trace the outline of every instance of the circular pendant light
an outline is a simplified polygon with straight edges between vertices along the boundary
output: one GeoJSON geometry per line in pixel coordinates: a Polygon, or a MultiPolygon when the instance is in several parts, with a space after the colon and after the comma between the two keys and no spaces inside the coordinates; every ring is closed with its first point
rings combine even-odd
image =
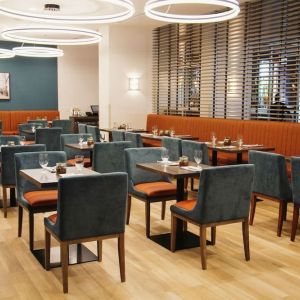
{"type": "Polygon", "coordinates": [[[13,52],[18,56],[31,57],[50,58],[60,57],[64,55],[64,54],[63,50],[55,48],[45,47],[36,47],[28,46],[24,46],[22,47],[17,47],[13,48],[13,52]]]}
{"type": "Polygon", "coordinates": [[[3,31],[1,35],[4,39],[19,42],[36,44],[51,45],[82,45],[98,43],[103,39],[101,34],[95,31],[84,29],[73,28],[65,27],[20,27],[18,28],[8,29],[3,31]]]}
{"type": "Polygon", "coordinates": [[[240,10],[238,1],[234,0],[151,0],[146,3],[144,10],[146,15],[150,18],[161,21],[172,23],[208,23],[225,21],[231,19],[235,17],[239,14],[240,10]],[[181,4],[195,4],[216,5],[221,6],[228,10],[224,12],[208,14],[171,14],[173,13],[159,11],[158,9],[166,6],[177,5],[181,4]]]}
{"type": "Polygon", "coordinates": [[[50,0],[45,4],[45,1],[39,1],[44,3],[37,3],[37,1],[31,0],[22,1],[16,0],[0,0],[0,14],[15,18],[41,22],[58,23],[81,24],[104,23],[109,23],[123,21],[133,16],[135,12],[134,6],[131,0],[55,0],[53,4],[50,0]]]}
{"type": "Polygon", "coordinates": [[[15,54],[12,50],[0,48],[0,59],[12,58],[16,55],[15,54]]]}

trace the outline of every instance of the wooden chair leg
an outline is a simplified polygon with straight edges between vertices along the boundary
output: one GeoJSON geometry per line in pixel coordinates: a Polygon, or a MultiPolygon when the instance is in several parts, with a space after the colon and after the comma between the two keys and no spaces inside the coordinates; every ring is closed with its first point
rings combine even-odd
{"type": "Polygon", "coordinates": [[[293,241],[294,243],[296,234],[298,224],[299,214],[299,206],[298,206],[294,204],[293,215],[292,228],[291,237],[291,241],[293,241]]]}
{"type": "Polygon", "coordinates": [[[216,241],[216,226],[212,226],[214,227],[211,227],[211,244],[214,245],[215,245],[216,241]]]}
{"type": "Polygon", "coordinates": [[[162,201],[161,216],[161,220],[164,220],[165,218],[166,205],[166,201],[162,201]]]}
{"type": "Polygon", "coordinates": [[[176,245],[177,229],[177,218],[173,215],[175,214],[171,213],[171,246],[170,244],[171,249],[169,249],[173,252],[177,251],[176,250],[176,245]]]}
{"type": "Polygon", "coordinates": [[[69,260],[68,255],[68,243],[64,242],[61,242],[60,244],[61,256],[62,274],[63,287],[63,291],[64,293],[68,293],[68,264],[69,260]]]}
{"type": "Polygon", "coordinates": [[[45,229],[45,259],[44,266],[45,264],[45,269],[48,270],[50,269],[50,254],[51,240],[51,236],[49,232],[45,229]]]}
{"type": "Polygon", "coordinates": [[[247,218],[242,222],[242,226],[243,240],[244,248],[245,260],[248,261],[250,260],[250,255],[249,238],[249,225],[248,218],[247,218]]]}
{"type": "Polygon", "coordinates": [[[187,231],[188,229],[188,223],[185,221],[183,221],[183,231],[187,231]]]}
{"type": "Polygon", "coordinates": [[[287,206],[288,204],[285,200],[283,208],[283,221],[286,221],[287,219],[287,206]]]}
{"type": "Polygon", "coordinates": [[[98,261],[101,262],[102,260],[102,240],[98,240],[97,243],[97,249],[98,261]]]}
{"type": "Polygon", "coordinates": [[[3,208],[4,218],[7,218],[7,188],[3,186],[2,188],[3,190],[3,208]]]}
{"type": "Polygon", "coordinates": [[[21,237],[22,235],[22,230],[23,214],[23,209],[19,204],[18,209],[18,237],[21,237]]]}
{"type": "Polygon", "coordinates": [[[34,215],[33,213],[29,213],[29,242],[30,250],[33,251],[34,249],[34,215]]]}
{"type": "Polygon", "coordinates": [[[200,225],[200,253],[201,257],[202,269],[205,270],[207,269],[206,254],[206,225],[200,225]]]}
{"type": "Polygon", "coordinates": [[[284,215],[284,211],[285,201],[280,201],[279,208],[278,224],[277,229],[277,236],[280,237],[281,235],[283,224],[284,215]]]}
{"type": "Polygon", "coordinates": [[[250,215],[250,219],[249,224],[252,225],[253,225],[254,218],[256,207],[257,197],[254,195],[252,195],[251,200],[250,215]]]}
{"type": "Polygon", "coordinates": [[[125,266],[125,237],[124,233],[122,234],[120,234],[118,238],[118,248],[119,264],[120,272],[121,282],[125,282],[126,281],[125,266]]]}
{"type": "Polygon", "coordinates": [[[133,198],[129,195],[128,194],[127,203],[127,214],[126,219],[126,223],[128,226],[130,221],[131,205],[131,198],[133,198]]]}
{"type": "Polygon", "coordinates": [[[150,236],[150,203],[151,202],[147,201],[145,203],[145,210],[146,226],[146,235],[148,239],[150,236]]]}

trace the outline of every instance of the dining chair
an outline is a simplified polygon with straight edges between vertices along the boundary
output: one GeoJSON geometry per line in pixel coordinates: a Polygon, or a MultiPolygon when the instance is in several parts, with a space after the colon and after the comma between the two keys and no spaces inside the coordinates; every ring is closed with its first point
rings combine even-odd
{"type": "Polygon", "coordinates": [[[57,189],[42,189],[32,183],[20,175],[20,170],[27,169],[37,169],[41,168],[39,164],[39,155],[46,153],[48,154],[48,166],[55,166],[59,162],[66,162],[66,154],[62,151],[45,151],[41,152],[19,153],[15,154],[15,164],[16,188],[18,205],[18,237],[21,237],[22,233],[23,209],[27,211],[29,215],[29,242],[30,250],[33,251],[34,247],[34,214],[55,211],[57,207],[58,194],[57,189]]]}
{"type": "Polygon", "coordinates": [[[255,165],[255,171],[253,191],[251,201],[250,224],[253,225],[257,199],[265,199],[279,202],[279,212],[277,230],[277,236],[281,236],[283,221],[286,220],[287,208],[287,204],[292,201],[292,194],[291,187],[289,182],[286,168],[285,157],[278,154],[259,151],[249,151],[249,163],[255,165]]]}
{"type": "Polygon", "coordinates": [[[20,136],[16,135],[0,135],[0,144],[1,146],[6,145],[11,141],[15,143],[15,145],[19,145],[20,143],[20,136]]]}
{"type": "Polygon", "coordinates": [[[85,167],[89,167],[91,166],[90,153],[89,151],[82,151],[74,149],[71,148],[66,146],[66,144],[78,144],[79,140],[81,136],[86,142],[88,138],[92,136],[91,134],[62,134],[60,138],[61,144],[61,150],[65,152],[67,157],[67,161],[68,165],[75,166],[75,156],[78,155],[83,155],[84,157],[84,165],[85,167]]]}
{"type": "Polygon", "coordinates": [[[16,183],[15,168],[15,164],[14,157],[16,153],[33,152],[44,151],[46,150],[45,145],[40,145],[34,144],[36,145],[21,146],[19,145],[6,147],[2,147],[1,152],[1,177],[0,177],[3,193],[3,208],[4,218],[8,217],[7,216],[7,189],[15,188],[16,183]]]}
{"type": "Polygon", "coordinates": [[[98,127],[96,126],[87,125],[86,129],[87,131],[87,133],[91,134],[93,138],[94,142],[100,142],[100,131],[98,127]]]}
{"type": "Polygon", "coordinates": [[[179,161],[179,159],[182,155],[182,140],[178,138],[166,137],[165,136],[162,140],[162,147],[166,148],[168,150],[169,156],[169,160],[172,161],[179,161]]]}
{"type": "Polygon", "coordinates": [[[128,177],[128,188],[129,190],[127,210],[127,224],[129,224],[131,205],[131,196],[144,202],[145,202],[146,226],[146,236],[150,238],[150,204],[156,202],[163,202],[176,199],[176,186],[170,181],[168,177],[155,173],[143,170],[135,166],[140,163],[154,163],[161,159],[161,152],[163,148],[154,148],[148,147],[146,148],[137,148],[125,149],[125,158],[128,177]]]}
{"type": "Polygon", "coordinates": [[[30,124],[38,124],[38,126],[42,126],[44,128],[48,127],[48,122],[47,120],[37,119],[35,120],[28,120],[27,123],[30,124]]]}
{"type": "Polygon", "coordinates": [[[67,119],[62,119],[58,120],[53,120],[52,123],[52,127],[57,127],[62,128],[62,134],[72,134],[73,132],[73,128],[72,121],[67,119]]]}
{"type": "Polygon", "coordinates": [[[291,241],[295,241],[296,231],[297,231],[299,215],[300,203],[300,157],[293,157],[291,158],[292,172],[292,191],[294,207],[293,210],[293,217],[292,226],[291,237],[291,241]]]}
{"type": "Polygon", "coordinates": [[[25,124],[20,124],[18,125],[19,135],[21,136],[25,136],[26,141],[34,141],[35,139],[35,132],[28,132],[32,130],[32,126],[35,126],[36,129],[38,126],[42,126],[42,124],[38,123],[23,123],[25,124]]]}
{"type": "Polygon", "coordinates": [[[87,133],[87,125],[83,123],[78,123],[78,133],[83,134],[87,133]]]}
{"type": "Polygon", "coordinates": [[[121,141],[125,141],[125,131],[119,130],[112,130],[112,141],[115,142],[121,141]]]}
{"type": "Polygon", "coordinates": [[[132,142],[133,147],[137,148],[139,147],[143,147],[143,143],[141,135],[142,134],[130,132],[125,132],[125,141],[128,141],[132,142]]]}
{"type": "Polygon", "coordinates": [[[122,142],[118,142],[96,143],[94,144],[93,157],[93,170],[100,173],[121,172],[126,172],[125,159],[125,149],[130,148],[133,143],[124,141],[122,142]]]}
{"type": "Polygon", "coordinates": [[[51,235],[59,242],[61,251],[61,258],[63,289],[64,293],[68,293],[68,246],[71,244],[77,244],[86,242],[97,241],[98,255],[98,260],[102,262],[102,240],[114,238],[118,238],[118,251],[121,282],[125,282],[125,246],[124,242],[125,232],[125,223],[127,188],[127,174],[123,172],[115,172],[117,173],[101,174],[97,175],[63,178],[59,180],[58,187],[58,193],[57,214],[44,219],[45,229],[45,267],[48,271],[50,267],[50,257],[51,235]]]}
{"type": "Polygon", "coordinates": [[[254,169],[254,165],[238,165],[234,166],[230,166],[216,167],[208,169],[203,169],[200,175],[200,180],[197,199],[181,201],[170,207],[171,211],[171,251],[175,252],[176,243],[177,225],[178,219],[184,222],[189,222],[199,227],[200,237],[200,249],[202,269],[207,269],[206,254],[206,232],[207,228],[211,227],[212,244],[215,245],[216,235],[216,226],[240,222],[242,223],[242,228],[245,257],[246,261],[250,260],[249,233],[249,226],[248,222],[250,201],[253,181],[254,169]]]}
{"type": "Polygon", "coordinates": [[[46,146],[46,150],[49,151],[57,151],[61,150],[60,141],[60,137],[62,133],[62,128],[57,128],[53,127],[51,128],[37,128],[36,131],[35,136],[35,140],[37,144],[45,144],[46,146]]]}

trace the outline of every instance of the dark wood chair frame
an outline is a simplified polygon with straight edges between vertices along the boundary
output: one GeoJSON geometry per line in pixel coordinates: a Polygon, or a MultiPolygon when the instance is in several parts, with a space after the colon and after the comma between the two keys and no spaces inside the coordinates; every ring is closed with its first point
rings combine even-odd
{"type": "Polygon", "coordinates": [[[298,204],[294,203],[293,214],[292,228],[291,235],[291,241],[293,241],[294,243],[296,234],[298,224],[299,214],[300,204],[298,204]]]}
{"type": "Polygon", "coordinates": [[[3,208],[4,218],[7,218],[7,214],[8,202],[7,193],[7,189],[13,189],[13,192],[15,192],[15,185],[2,185],[3,195],[3,208]]]}

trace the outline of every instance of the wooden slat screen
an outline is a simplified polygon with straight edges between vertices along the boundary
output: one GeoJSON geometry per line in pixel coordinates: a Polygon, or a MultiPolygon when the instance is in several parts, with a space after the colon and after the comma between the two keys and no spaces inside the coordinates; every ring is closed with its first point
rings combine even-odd
{"type": "Polygon", "coordinates": [[[230,21],[212,24],[174,24],[156,28],[153,32],[153,112],[161,114],[214,117],[218,118],[261,119],[291,121],[298,122],[299,117],[300,43],[300,1],[294,0],[264,0],[262,1],[248,2],[241,6],[241,12],[238,17],[230,21]]]}

